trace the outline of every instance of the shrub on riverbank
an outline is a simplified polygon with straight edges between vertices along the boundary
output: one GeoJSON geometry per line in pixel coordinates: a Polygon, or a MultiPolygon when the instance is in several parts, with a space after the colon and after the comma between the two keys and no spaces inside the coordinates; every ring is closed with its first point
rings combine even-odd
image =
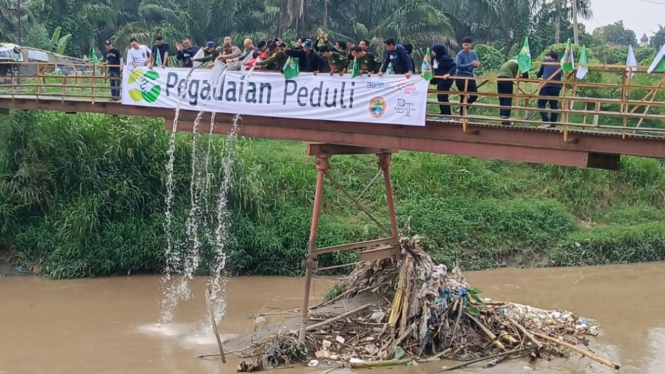
{"type": "MultiPolygon", "coordinates": [[[[622,172],[522,164],[448,156],[401,152],[394,155],[392,174],[400,226],[413,215],[412,232],[427,236],[426,246],[440,261],[459,261],[464,269],[485,269],[505,261],[516,264],[580,265],[665,259],[665,231],[661,229],[665,214],[665,199],[661,191],[665,181],[665,168],[659,160],[622,158],[622,172]]],[[[50,276],[60,278],[163,271],[166,240],[164,225],[166,164],[169,135],[161,121],[127,117],[18,111],[0,118],[0,247],[11,248],[15,260],[24,264],[39,262],[50,276]]],[[[243,139],[239,141],[229,205],[232,211],[231,232],[226,248],[229,254],[228,269],[236,273],[269,274],[298,274],[307,245],[315,180],[314,159],[305,155],[305,143],[243,139]]],[[[328,184],[317,243],[319,247],[376,238],[382,233],[328,184]]],[[[178,244],[185,239],[185,221],[189,210],[192,151],[191,134],[180,133],[176,138],[175,189],[173,236],[178,244]]],[[[377,171],[375,156],[333,157],[331,174],[356,197],[377,171]]],[[[211,140],[211,190],[215,191],[222,177],[221,165],[224,137],[199,138],[199,165],[211,140]]],[[[362,202],[387,224],[383,185],[377,183],[362,202]]],[[[357,257],[351,251],[320,256],[321,265],[345,264],[357,257]]],[[[213,246],[203,236],[201,274],[208,270],[213,246]]],[[[206,210],[206,221],[212,220],[214,207],[206,210]]]]}

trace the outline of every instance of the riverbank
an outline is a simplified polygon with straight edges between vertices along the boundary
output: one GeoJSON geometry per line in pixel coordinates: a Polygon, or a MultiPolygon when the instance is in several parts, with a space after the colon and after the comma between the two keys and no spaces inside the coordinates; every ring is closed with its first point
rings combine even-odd
{"type": "MultiPolygon", "coordinates": [[[[449,264],[456,260],[466,270],[508,266],[568,266],[665,260],[665,212],[665,165],[658,160],[623,157],[621,172],[514,163],[449,156],[402,152],[395,154],[391,171],[400,227],[412,216],[411,233],[427,236],[424,246],[437,260],[449,264]]],[[[84,114],[71,115],[56,113],[15,111],[0,120],[0,247],[10,248],[17,264],[41,266],[42,273],[57,278],[162,272],[166,236],[164,226],[166,165],[169,135],[159,120],[84,114]]],[[[307,244],[315,179],[314,159],[305,155],[305,143],[268,140],[244,139],[239,140],[229,206],[232,213],[231,232],[227,243],[228,269],[237,274],[296,275],[307,244]]],[[[327,186],[317,245],[324,246],[377,238],[381,234],[374,224],[344,201],[342,194],[327,186]]],[[[191,175],[191,134],[176,135],[175,188],[173,242],[184,244],[191,175]]],[[[331,174],[357,196],[376,172],[375,156],[333,157],[331,174]]],[[[211,152],[211,191],[215,191],[221,180],[224,137],[199,138],[199,161],[203,159],[210,140],[211,152]]],[[[378,216],[387,217],[382,186],[373,187],[362,202],[378,216]]],[[[320,256],[321,267],[354,261],[356,255],[345,252],[320,256]]],[[[203,239],[201,273],[207,273],[212,252],[211,243],[203,239]]],[[[215,215],[212,202],[201,218],[215,215]]]]}

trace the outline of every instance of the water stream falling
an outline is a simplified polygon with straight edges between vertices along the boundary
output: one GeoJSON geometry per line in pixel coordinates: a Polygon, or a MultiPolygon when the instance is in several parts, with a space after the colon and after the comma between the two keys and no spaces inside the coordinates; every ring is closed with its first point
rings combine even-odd
{"type": "MultiPolygon", "coordinates": [[[[173,168],[175,157],[175,137],[181,102],[186,92],[187,83],[192,73],[192,69],[184,82],[185,88],[181,87],[179,100],[177,104],[169,148],[169,161],[167,165],[167,196],[166,200],[167,210],[166,224],[168,245],[166,251],[167,261],[166,274],[163,278],[163,286],[169,281],[172,273],[180,273],[179,277],[165,289],[160,323],[164,324],[173,322],[173,313],[179,300],[187,300],[191,295],[189,284],[200,265],[202,241],[212,245],[215,254],[210,269],[212,276],[207,285],[212,291],[211,299],[216,320],[220,320],[225,312],[225,303],[222,294],[225,290],[226,280],[224,271],[226,264],[226,242],[231,216],[228,206],[228,193],[231,186],[238,126],[240,115],[234,116],[232,128],[227,138],[222,151],[222,179],[216,195],[212,197],[211,180],[212,174],[209,170],[212,147],[212,140],[209,136],[204,160],[201,165],[198,148],[201,135],[198,131],[207,104],[212,101],[214,93],[221,89],[226,75],[225,68],[217,78],[214,74],[212,78],[214,88],[203,102],[193,126],[190,195],[190,208],[186,222],[186,239],[184,248],[173,239],[173,215],[172,211],[173,197],[173,168]],[[203,238],[199,236],[200,226],[201,222],[203,238]]],[[[212,111],[209,135],[213,135],[216,112],[212,111]]],[[[252,70],[241,79],[245,79],[251,75],[252,70]]]]}

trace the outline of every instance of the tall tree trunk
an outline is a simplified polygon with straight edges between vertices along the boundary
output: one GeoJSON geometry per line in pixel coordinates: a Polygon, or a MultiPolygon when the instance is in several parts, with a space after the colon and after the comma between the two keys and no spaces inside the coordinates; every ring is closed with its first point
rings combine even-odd
{"type": "Polygon", "coordinates": [[[277,35],[279,37],[281,37],[284,31],[290,26],[289,5],[289,0],[280,0],[280,19],[278,24],[277,35]]]}
{"type": "Polygon", "coordinates": [[[305,33],[308,29],[308,5],[307,0],[300,0],[300,6],[299,10],[298,19],[297,31],[302,35],[306,34],[305,33]]]}
{"type": "Polygon", "coordinates": [[[561,18],[559,14],[557,14],[556,17],[556,22],[555,39],[555,43],[560,43],[560,36],[561,22],[561,18]]]}
{"type": "Polygon", "coordinates": [[[323,24],[323,28],[327,30],[328,28],[328,0],[324,0],[324,15],[323,24]]]}

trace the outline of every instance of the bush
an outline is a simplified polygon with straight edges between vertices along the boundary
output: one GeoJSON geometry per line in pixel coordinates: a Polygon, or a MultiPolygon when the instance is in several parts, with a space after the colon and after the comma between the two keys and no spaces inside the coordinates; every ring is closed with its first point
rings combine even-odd
{"type": "Polygon", "coordinates": [[[657,52],[655,49],[647,47],[648,48],[643,48],[636,52],[636,56],[637,62],[641,65],[648,65],[652,62],[655,57],[657,52]]]}
{"type": "MultiPolygon", "coordinates": [[[[538,56],[536,61],[543,61],[546,55],[551,51],[557,52],[559,59],[563,58],[567,45],[564,43],[559,43],[557,44],[553,44],[548,47],[538,56]]],[[[596,58],[597,54],[591,48],[587,47],[586,49],[587,53],[587,57],[590,62],[596,58]]],[[[581,53],[581,46],[573,45],[573,53],[577,62],[581,53]]]]}
{"type": "Polygon", "coordinates": [[[482,44],[477,44],[474,48],[476,52],[481,63],[480,67],[475,69],[475,74],[479,76],[484,75],[488,72],[498,70],[506,60],[506,59],[500,51],[493,47],[488,45],[482,44]]]}

